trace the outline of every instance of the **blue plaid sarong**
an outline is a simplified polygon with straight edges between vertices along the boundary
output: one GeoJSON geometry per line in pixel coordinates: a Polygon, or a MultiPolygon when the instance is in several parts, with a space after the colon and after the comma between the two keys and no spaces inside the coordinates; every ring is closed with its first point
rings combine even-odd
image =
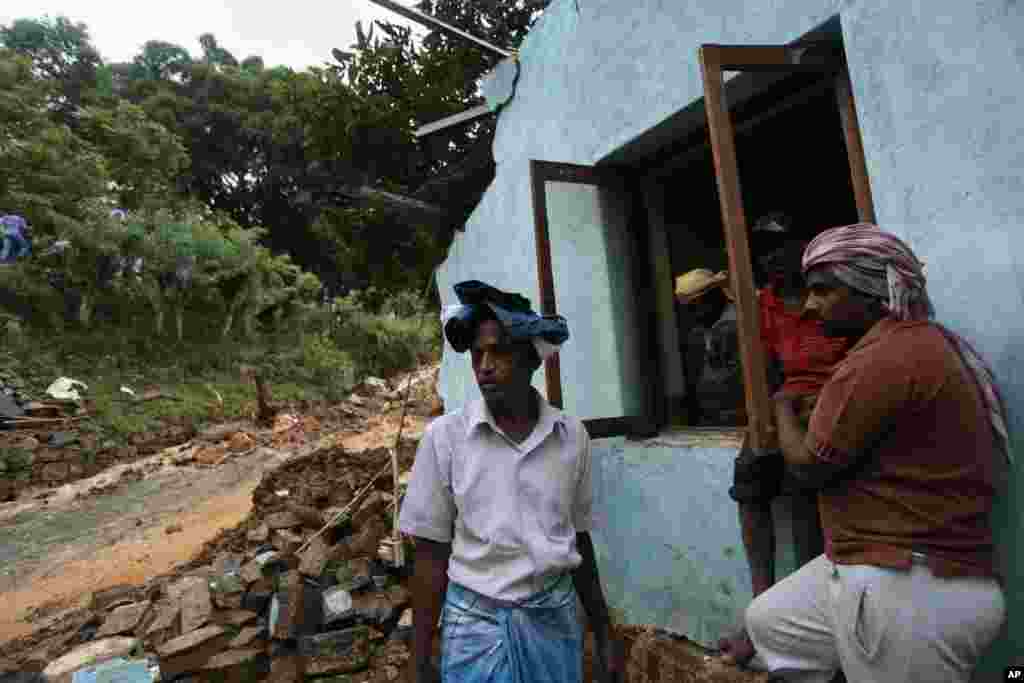
{"type": "Polygon", "coordinates": [[[450,581],[442,616],[442,683],[581,683],[583,634],[577,616],[576,594],[570,574],[563,574],[543,591],[521,602],[513,603],[489,598],[450,581]]]}

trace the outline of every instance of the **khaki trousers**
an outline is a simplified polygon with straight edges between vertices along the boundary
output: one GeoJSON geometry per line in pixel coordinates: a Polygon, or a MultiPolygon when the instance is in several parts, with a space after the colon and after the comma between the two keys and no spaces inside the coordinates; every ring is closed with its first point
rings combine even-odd
{"type": "Polygon", "coordinates": [[[840,666],[851,683],[968,683],[976,663],[1002,629],[1006,616],[1004,597],[997,580],[964,578],[936,578],[918,556],[909,572],[864,565],[838,565],[821,555],[756,598],[745,613],[748,631],[757,653],[750,666],[775,673],[784,680],[805,683],[828,683],[840,666]]]}

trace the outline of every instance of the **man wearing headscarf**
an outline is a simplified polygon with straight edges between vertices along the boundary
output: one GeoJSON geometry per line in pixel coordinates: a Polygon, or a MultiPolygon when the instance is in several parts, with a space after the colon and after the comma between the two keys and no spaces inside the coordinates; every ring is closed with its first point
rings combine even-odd
{"type": "Polygon", "coordinates": [[[809,290],[806,310],[821,319],[826,335],[849,338],[855,344],[822,389],[806,430],[800,426],[792,400],[776,395],[776,416],[780,443],[787,465],[820,487],[819,504],[825,536],[825,553],[759,596],[746,611],[747,627],[757,653],[752,665],[778,673],[783,679],[828,682],[840,667],[851,682],[965,682],[1005,621],[1005,600],[995,568],[990,512],[1001,470],[1009,455],[1003,409],[992,372],[967,341],[932,320],[933,310],[925,285],[923,265],[904,242],[869,223],[823,231],[808,247],[802,260],[809,290]]]}
{"type": "Polygon", "coordinates": [[[618,644],[613,637],[589,533],[592,523],[591,459],[589,438],[582,422],[550,406],[530,384],[534,371],[569,338],[565,319],[535,314],[525,296],[503,292],[476,280],[454,285],[460,305],[446,308],[442,316],[445,336],[455,352],[471,351],[473,369],[482,397],[430,423],[417,450],[409,491],[401,507],[400,530],[415,538],[416,550],[412,585],[414,610],[414,664],[417,681],[455,683],[580,683],[582,679],[582,635],[576,608],[578,594],[596,637],[595,673],[600,681],[621,681],[622,664],[618,644]],[[430,662],[433,634],[441,616],[441,671],[430,662]]]}
{"type": "Polygon", "coordinates": [[[683,344],[684,374],[689,424],[718,426],[742,423],[744,415],[744,396],[739,351],[737,318],[727,272],[714,273],[710,270],[700,268],[689,271],[675,279],[675,299],[679,308],[680,319],[693,321],[683,344]]]}

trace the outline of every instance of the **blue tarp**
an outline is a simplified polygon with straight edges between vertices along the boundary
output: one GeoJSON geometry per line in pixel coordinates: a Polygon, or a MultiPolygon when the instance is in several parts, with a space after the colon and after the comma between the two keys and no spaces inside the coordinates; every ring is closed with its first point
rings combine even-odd
{"type": "Polygon", "coordinates": [[[10,263],[29,255],[31,251],[31,244],[28,237],[29,227],[27,221],[21,216],[16,214],[0,215],[0,224],[3,234],[3,243],[0,249],[0,262],[10,263]]]}

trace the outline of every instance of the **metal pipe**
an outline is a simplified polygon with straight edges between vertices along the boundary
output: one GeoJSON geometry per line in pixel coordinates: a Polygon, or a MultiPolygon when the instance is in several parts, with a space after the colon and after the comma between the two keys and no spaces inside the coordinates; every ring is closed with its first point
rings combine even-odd
{"type": "Polygon", "coordinates": [[[516,52],[501,48],[414,8],[406,6],[392,0],[369,0],[375,4],[392,11],[410,20],[440,31],[454,37],[469,41],[493,53],[505,58],[514,57],[516,52]]]}

